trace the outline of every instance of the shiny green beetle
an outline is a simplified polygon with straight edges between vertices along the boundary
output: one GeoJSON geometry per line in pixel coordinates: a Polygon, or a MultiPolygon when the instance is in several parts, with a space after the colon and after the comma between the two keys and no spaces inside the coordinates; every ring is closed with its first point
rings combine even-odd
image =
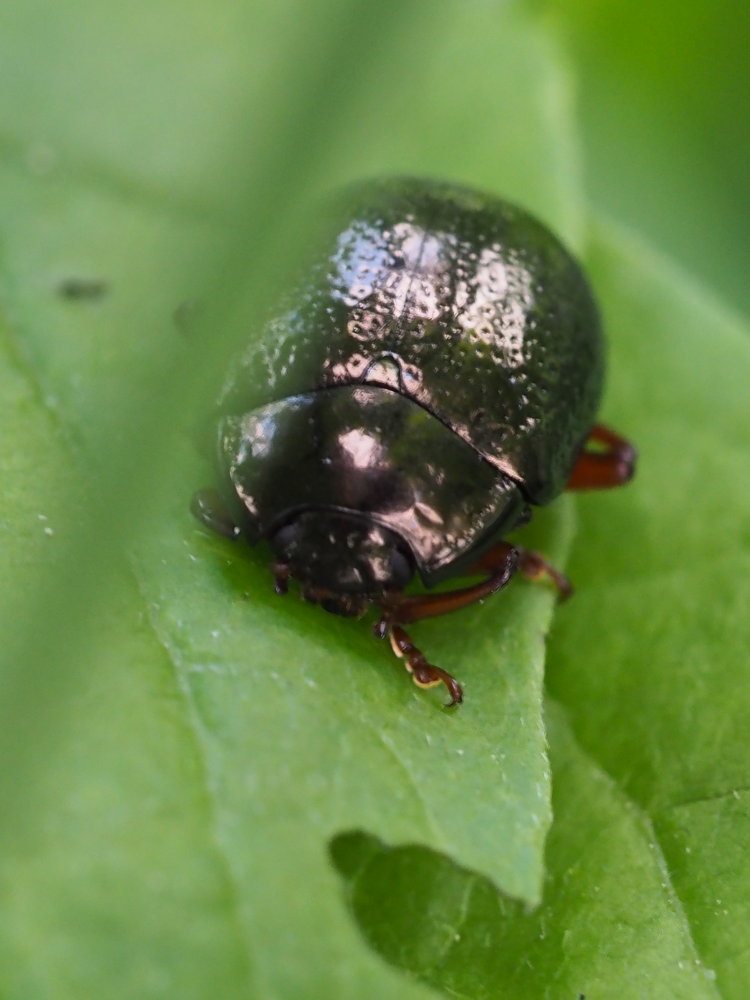
{"type": "Polygon", "coordinates": [[[338,201],[328,240],[255,345],[234,368],[221,398],[217,453],[219,489],[196,494],[192,509],[201,520],[229,537],[271,543],[276,590],[285,594],[289,579],[299,582],[303,596],[335,614],[361,616],[371,602],[381,610],[375,634],[389,639],[419,686],[447,685],[453,705],[462,700],[462,687],[446,672],[426,661],[402,626],[462,607],[502,588],[517,569],[530,578],[549,577],[565,597],[570,583],[538,554],[503,541],[506,535],[566,488],[609,488],[632,478],[636,452],[626,440],[596,422],[604,371],[604,346],[596,303],[579,266],[552,233],[522,210],[468,188],[417,179],[395,179],[354,186],[338,201]],[[403,591],[416,574],[427,588],[456,574],[482,576],[476,584],[451,591],[407,595],[403,591]]]}

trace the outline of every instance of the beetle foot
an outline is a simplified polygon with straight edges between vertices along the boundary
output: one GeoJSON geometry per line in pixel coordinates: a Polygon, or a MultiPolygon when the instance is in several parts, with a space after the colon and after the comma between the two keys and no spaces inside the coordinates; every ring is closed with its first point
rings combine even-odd
{"type": "Polygon", "coordinates": [[[415,684],[422,688],[430,688],[443,683],[448,690],[451,699],[445,707],[452,707],[463,702],[463,691],[461,685],[450,674],[427,661],[423,654],[412,642],[405,630],[397,625],[390,625],[382,619],[375,628],[375,635],[389,635],[392,649],[396,656],[404,660],[406,668],[410,673],[415,684]]]}
{"type": "Polygon", "coordinates": [[[538,552],[531,550],[519,549],[520,553],[519,569],[523,576],[533,582],[537,582],[549,579],[557,591],[559,601],[565,601],[573,594],[574,588],[570,580],[553,566],[538,552]]]}

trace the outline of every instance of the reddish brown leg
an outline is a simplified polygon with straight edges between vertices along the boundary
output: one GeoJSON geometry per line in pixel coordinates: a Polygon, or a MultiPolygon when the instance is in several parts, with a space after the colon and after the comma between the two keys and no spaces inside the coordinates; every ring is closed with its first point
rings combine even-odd
{"type": "MultiPolygon", "coordinates": [[[[527,550],[519,546],[515,546],[518,556],[518,569],[525,578],[535,582],[540,582],[546,579],[550,581],[557,591],[560,601],[565,600],[571,596],[574,588],[569,579],[554,567],[539,553],[533,550],[527,550]]],[[[508,544],[503,541],[486,552],[470,569],[468,573],[491,572],[496,568],[498,561],[503,560],[508,544]]]]}
{"type": "Polygon", "coordinates": [[[447,672],[429,663],[419,649],[415,647],[406,631],[398,625],[391,625],[390,630],[390,639],[392,648],[397,657],[404,659],[407,670],[411,673],[414,683],[423,688],[430,688],[444,682],[452,699],[445,707],[451,707],[462,702],[463,698],[463,691],[461,685],[447,672]]]}
{"type": "Polygon", "coordinates": [[[405,660],[406,666],[416,684],[421,687],[431,687],[441,683],[445,684],[452,698],[447,707],[460,703],[463,696],[461,687],[453,677],[441,669],[429,663],[419,649],[413,645],[410,638],[401,625],[440,615],[463,608],[496,592],[506,585],[518,566],[519,554],[516,548],[504,542],[494,548],[492,564],[479,568],[491,574],[486,579],[470,587],[440,593],[409,596],[394,593],[381,602],[382,616],[373,629],[378,638],[390,637],[392,647],[396,655],[405,660]]]}
{"type": "MultiPolygon", "coordinates": [[[[518,566],[519,558],[519,550],[508,543],[501,542],[491,550],[493,557],[492,564],[478,566],[477,572],[488,571],[489,577],[469,587],[439,593],[408,596],[401,594],[391,595],[380,602],[383,613],[381,621],[387,625],[412,623],[426,618],[438,616],[463,608],[496,592],[507,584],[518,566]]],[[[379,632],[382,638],[386,631],[379,632]]]]}
{"type": "Polygon", "coordinates": [[[612,488],[627,483],[634,475],[637,452],[632,444],[612,430],[598,423],[593,428],[568,482],[567,488],[577,490],[612,488]],[[600,450],[592,450],[588,447],[591,443],[603,446],[600,450]]]}

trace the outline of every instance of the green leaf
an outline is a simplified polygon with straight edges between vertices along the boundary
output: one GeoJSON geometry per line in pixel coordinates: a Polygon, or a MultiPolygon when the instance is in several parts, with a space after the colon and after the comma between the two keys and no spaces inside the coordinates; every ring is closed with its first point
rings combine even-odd
{"type": "Polygon", "coordinates": [[[333,858],[346,881],[348,902],[372,945],[396,965],[408,969],[450,996],[480,1000],[503,997],[622,997],[624,988],[634,995],[692,1000],[716,997],[714,970],[704,968],[687,931],[685,920],[650,825],[614,784],[577,746],[559,708],[549,704],[555,819],[547,845],[548,876],[542,905],[533,912],[498,892],[490,881],[421,846],[390,848],[365,833],[339,837],[332,846],[333,858]]]}
{"type": "Polygon", "coordinates": [[[531,0],[532,5],[547,9],[557,32],[565,38],[575,65],[577,102],[589,197],[597,208],[636,227],[649,243],[674,259],[747,316],[750,309],[750,291],[742,265],[747,246],[747,219],[750,214],[750,179],[746,166],[750,152],[750,135],[745,125],[750,115],[750,76],[745,65],[750,39],[750,8],[745,4],[716,4],[706,0],[662,0],[657,4],[634,3],[628,0],[531,0]]]}
{"type": "MultiPolygon", "coordinates": [[[[48,671],[55,702],[46,710],[38,688],[44,665],[21,659],[24,686],[18,696],[8,655],[3,673],[4,712],[19,711],[3,731],[3,749],[10,736],[34,764],[21,771],[4,769],[1,881],[3,904],[0,965],[4,997],[86,996],[101,990],[111,997],[160,996],[206,997],[216,991],[228,996],[250,987],[253,977],[239,925],[236,896],[226,861],[216,846],[203,764],[188,726],[171,666],[146,622],[131,582],[111,569],[107,579],[108,601],[98,603],[96,618],[87,622],[86,668],[72,685],[48,671]],[[7,825],[20,801],[25,810],[12,826],[7,825]]],[[[86,495],[59,426],[40,403],[21,364],[8,351],[8,329],[1,328],[0,385],[4,407],[0,438],[3,463],[1,535],[5,599],[0,614],[5,653],[41,574],[59,576],[86,520],[70,514],[85,511],[86,495]]],[[[39,630],[55,626],[42,614],[34,622],[39,630]]]]}
{"type": "MultiPolygon", "coordinates": [[[[668,93],[664,59],[650,59],[638,9],[571,7],[583,38],[604,17],[610,33],[600,56],[567,61],[553,30],[503,3],[404,3],[154,4],[20,1],[6,6],[0,42],[0,183],[2,218],[0,345],[3,630],[0,715],[1,843],[0,989],[4,997],[373,997],[654,997],[745,999],[750,974],[745,652],[747,646],[748,330],[640,237],[605,221],[600,207],[629,214],[647,234],[670,230],[727,290],[742,288],[742,259],[717,238],[687,241],[732,193],[715,161],[708,187],[668,128],[644,128],[653,94],[668,93]],[[628,490],[576,499],[575,599],[557,615],[547,663],[554,820],[542,855],[551,812],[541,678],[551,596],[520,582],[495,602],[414,629],[420,645],[466,683],[467,702],[451,715],[420,691],[366,628],[273,594],[264,560],[205,534],[187,515],[188,495],[211,477],[189,442],[236,341],[248,334],[274,283],[303,253],[311,192],[356,175],[396,172],[453,177],[521,200],[583,250],[604,307],[613,351],[604,415],[641,449],[640,474],[628,490]],[[179,331],[171,318],[180,301],[206,298],[204,319],[179,331]],[[98,295],[64,295],[77,281],[98,295]],[[581,147],[592,189],[583,192],[581,147]],[[571,118],[581,109],[581,141],[571,118]]],[[[532,540],[559,562],[570,544],[575,506],[567,497],[540,517],[532,540]]],[[[703,124],[720,103],[723,136],[746,117],[722,81],[704,73],[703,124]]],[[[692,66],[695,2],[675,66],[692,66]]]]}
{"type": "Polygon", "coordinates": [[[581,512],[591,544],[577,549],[572,572],[591,581],[576,603],[579,614],[562,620],[552,642],[548,677],[551,690],[567,707],[581,745],[606,769],[632,801],[650,816],[699,954],[715,972],[723,997],[743,997],[750,979],[746,921],[750,866],[738,847],[748,836],[746,720],[750,706],[744,669],[749,637],[747,610],[750,484],[741,472],[750,446],[750,429],[745,418],[750,349],[746,328],[681,275],[619,230],[606,227],[592,254],[592,266],[605,295],[615,347],[613,362],[625,375],[613,384],[612,408],[627,413],[642,450],[641,471],[630,511],[623,509],[624,497],[613,497],[609,512],[585,500],[581,512]],[[591,551],[598,551],[598,571],[592,566],[591,551]],[[592,668],[580,669],[582,656],[592,668]]]}
{"type": "Polygon", "coordinates": [[[612,349],[610,390],[606,408],[640,445],[640,474],[628,491],[579,498],[580,538],[569,569],[578,586],[575,601],[556,618],[547,663],[548,688],[565,708],[575,740],[554,704],[550,731],[554,819],[547,847],[548,879],[541,908],[530,916],[477,875],[421,848],[395,849],[364,835],[337,840],[334,850],[352,908],[368,940],[392,961],[452,995],[471,997],[621,997],[624,992],[653,997],[745,997],[750,976],[747,927],[750,874],[746,848],[749,833],[746,664],[750,483],[738,473],[750,448],[750,430],[744,417],[750,365],[750,343],[744,328],[683,275],[618,227],[601,225],[591,252],[591,268],[608,317],[612,349]],[[429,915],[419,925],[419,907],[429,915]]]}
{"type": "MultiPolygon", "coordinates": [[[[560,109],[568,86],[552,46],[524,23],[477,6],[469,18],[448,4],[435,6],[430,44],[414,59],[424,34],[417,6],[328,5],[333,30],[295,5],[248,21],[232,10],[208,25],[200,6],[118,13],[81,2],[71,9],[17,4],[0,44],[15,103],[7,106],[0,181],[6,210],[2,272],[6,343],[35,419],[14,414],[6,446],[27,459],[7,497],[6,538],[18,553],[26,552],[25,510],[13,498],[51,494],[60,505],[65,542],[53,567],[32,545],[18,607],[7,619],[18,640],[4,667],[2,773],[6,776],[4,889],[19,905],[0,968],[10,997],[98,994],[151,996],[206,995],[213,961],[221,966],[225,993],[267,997],[429,995],[388,968],[363,945],[343,905],[328,854],[329,839],[356,825],[392,841],[421,842],[487,873],[507,891],[531,903],[539,899],[549,810],[549,773],[542,717],[543,638],[553,606],[551,593],[519,583],[502,602],[414,630],[466,684],[467,703],[459,713],[445,714],[438,695],[417,692],[386,649],[363,628],[274,595],[264,563],[204,534],[186,513],[190,495],[211,474],[193,452],[188,433],[201,415],[211,374],[220,372],[244,289],[224,280],[221,312],[231,333],[184,339],[171,317],[184,298],[214,294],[220,272],[262,286],[295,230],[293,212],[280,197],[308,171],[329,181],[366,172],[448,173],[521,196],[576,241],[581,232],[573,143],[560,109]],[[466,135],[464,109],[468,100],[505,135],[501,171],[481,129],[466,135]],[[250,93],[253,155],[230,135],[250,93]],[[137,590],[120,556],[124,544],[133,552],[137,590]],[[410,120],[392,128],[406,88],[410,120]],[[122,956],[136,950],[140,959],[118,978],[122,956]],[[69,504],[58,485],[61,475],[77,487],[69,504]],[[348,141],[329,151],[335,120],[348,141]],[[98,289],[94,297],[65,294],[77,284],[98,289]],[[193,158],[195,131],[206,124],[205,143],[193,158]],[[312,117],[317,105],[337,109],[338,118],[312,117]],[[107,53],[116,40],[120,55],[108,70],[107,53]],[[492,89],[483,68],[497,58],[492,89]],[[215,147],[234,153],[223,168],[215,147]],[[387,30],[402,15],[402,34],[387,30]]],[[[540,518],[534,539],[560,562],[571,535],[571,505],[562,503],[540,518]]]]}

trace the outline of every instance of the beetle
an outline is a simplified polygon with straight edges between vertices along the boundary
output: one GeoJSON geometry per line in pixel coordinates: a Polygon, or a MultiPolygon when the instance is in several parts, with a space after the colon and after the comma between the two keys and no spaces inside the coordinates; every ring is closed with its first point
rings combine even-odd
{"type": "Polygon", "coordinates": [[[602,390],[605,350],[597,306],[582,269],[554,235],[526,212],[502,200],[456,185],[408,177],[356,184],[343,195],[331,217],[330,232],[302,278],[285,297],[258,340],[232,368],[219,400],[216,441],[217,488],[196,493],[191,509],[204,524],[230,538],[271,544],[276,592],[286,594],[290,579],[298,583],[304,598],[337,615],[362,616],[371,603],[380,609],[374,633],[389,640],[419,687],[447,686],[451,706],[462,701],[462,687],[452,675],[428,662],[403,626],[461,608],[501,590],[517,571],[531,579],[547,578],[565,598],[573,588],[540,554],[505,541],[506,535],[564,490],[614,487],[633,477],[636,454],[632,444],[596,420],[602,390]],[[436,584],[456,575],[482,577],[473,585],[429,593],[436,584]],[[404,589],[417,576],[427,592],[406,594],[404,589]]]}

